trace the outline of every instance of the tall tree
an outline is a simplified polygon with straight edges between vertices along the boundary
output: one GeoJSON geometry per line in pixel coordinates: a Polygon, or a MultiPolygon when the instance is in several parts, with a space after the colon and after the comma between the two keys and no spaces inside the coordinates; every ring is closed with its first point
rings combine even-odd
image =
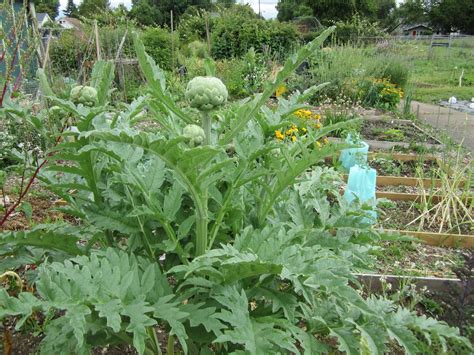
{"type": "Polygon", "coordinates": [[[312,16],[313,14],[312,8],[307,5],[303,2],[296,0],[285,0],[283,1],[279,1],[276,7],[278,11],[278,15],[277,16],[278,20],[283,21],[289,21],[295,18],[303,16],[312,16]]]}
{"type": "Polygon", "coordinates": [[[458,30],[467,34],[474,34],[474,1],[456,0],[441,0],[432,4],[429,14],[430,23],[435,27],[438,28],[447,33],[458,30]]]}
{"type": "Polygon", "coordinates": [[[36,13],[48,13],[48,14],[53,20],[58,16],[58,12],[60,4],[59,0],[38,0],[40,1],[35,1],[35,7],[36,13]]]}
{"type": "Polygon", "coordinates": [[[363,17],[367,18],[372,21],[385,19],[385,16],[395,8],[395,0],[279,0],[277,7],[279,21],[289,21],[300,16],[311,15],[316,17],[322,22],[328,24],[334,21],[347,20],[357,13],[363,17]]]}
{"type": "Polygon", "coordinates": [[[235,4],[236,0],[166,0],[132,0],[132,9],[130,14],[139,24],[146,25],[170,25],[171,15],[171,10],[173,13],[173,19],[176,24],[179,20],[179,19],[186,11],[192,7],[209,10],[213,8],[216,5],[228,7],[235,4]]]}
{"type": "Polygon", "coordinates": [[[400,19],[402,24],[416,24],[423,23],[428,21],[428,10],[429,2],[422,0],[405,0],[399,7],[397,10],[397,15],[400,19]]]}
{"type": "Polygon", "coordinates": [[[101,13],[110,9],[110,5],[109,0],[83,0],[81,4],[79,5],[78,12],[79,15],[85,17],[94,17],[101,13]]]}
{"type": "Polygon", "coordinates": [[[63,12],[65,16],[70,17],[76,17],[77,15],[78,10],[73,0],[68,0],[66,8],[63,12]]]}

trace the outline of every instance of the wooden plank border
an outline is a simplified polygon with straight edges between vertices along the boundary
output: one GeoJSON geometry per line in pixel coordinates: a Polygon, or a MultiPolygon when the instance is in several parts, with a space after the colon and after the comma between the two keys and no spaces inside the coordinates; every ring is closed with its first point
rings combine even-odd
{"type": "Polygon", "coordinates": [[[385,229],[380,232],[399,234],[408,236],[412,236],[419,239],[424,241],[426,244],[434,246],[440,246],[458,248],[474,249],[474,235],[454,234],[443,233],[427,232],[416,231],[400,230],[393,230],[385,229]]]}
{"type": "MultiPolygon", "coordinates": [[[[377,186],[397,186],[401,185],[406,186],[420,186],[417,178],[408,177],[386,176],[377,176],[376,180],[377,186]]],[[[422,179],[423,186],[426,188],[433,187],[441,187],[441,180],[437,179],[422,179]]],[[[346,183],[348,179],[348,175],[344,173],[343,178],[346,183]]]]}
{"type": "MultiPolygon", "coordinates": [[[[376,191],[376,198],[385,198],[394,201],[416,201],[423,198],[423,196],[419,194],[405,193],[394,192],[384,191],[376,191]]],[[[427,198],[432,202],[437,203],[442,200],[442,196],[438,195],[434,195],[430,196],[428,194],[427,198]]],[[[468,204],[474,197],[467,197],[461,199],[468,204]]]]}

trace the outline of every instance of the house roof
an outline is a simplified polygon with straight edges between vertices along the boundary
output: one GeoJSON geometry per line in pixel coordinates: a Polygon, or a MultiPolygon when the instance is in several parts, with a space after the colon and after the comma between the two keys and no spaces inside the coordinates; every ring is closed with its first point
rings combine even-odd
{"type": "Polygon", "coordinates": [[[57,20],[58,23],[63,22],[63,21],[68,23],[73,26],[79,29],[80,28],[82,27],[82,23],[79,19],[75,18],[67,17],[62,17],[57,20]]]}
{"type": "Polygon", "coordinates": [[[403,26],[402,30],[408,31],[413,29],[422,27],[427,29],[432,30],[432,28],[426,24],[410,24],[403,26]]]}
{"type": "Polygon", "coordinates": [[[36,13],[36,18],[39,24],[40,24],[47,20],[50,20],[50,18],[48,14],[46,13],[36,13]]]}

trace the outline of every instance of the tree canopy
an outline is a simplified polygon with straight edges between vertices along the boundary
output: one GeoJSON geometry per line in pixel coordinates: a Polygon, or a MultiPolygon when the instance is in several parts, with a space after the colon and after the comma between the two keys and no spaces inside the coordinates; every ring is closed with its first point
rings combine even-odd
{"type": "Polygon", "coordinates": [[[347,20],[356,14],[356,13],[371,20],[384,20],[396,6],[395,0],[302,0],[280,0],[277,5],[278,13],[278,19],[281,21],[289,21],[301,16],[315,16],[321,23],[328,24],[334,21],[347,20]]]}
{"type": "Polygon", "coordinates": [[[48,13],[48,14],[53,20],[58,16],[58,12],[60,4],[59,0],[41,0],[39,1],[35,1],[35,7],[36,13],[48,13]]]}
{"type": "Polygon", "coordinates": [[[170,25],[171,17],[171,10],[173,13],[173,18],[176,23],[182,15],[192,7],[196,8],[209,10],[213,8],[213,6],[230,6],[234,4],[236,0],[219,0],[215,1],[209,0],[132,0],[132,8],[129,15],[136,20],[140,24],[145,26],[158,25],[170,25]]]}

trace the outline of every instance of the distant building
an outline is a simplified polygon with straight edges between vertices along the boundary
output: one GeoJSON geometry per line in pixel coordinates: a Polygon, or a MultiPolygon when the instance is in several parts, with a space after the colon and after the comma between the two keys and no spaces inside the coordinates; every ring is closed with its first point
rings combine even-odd
{"type": "Polygon", "coordinates": [[[424,35],[429,35],[433,34],[433,29],[430,27],[424,24],[415,24],[411,25],[406,25],[402,27],[403,35],[409,37],[416,37],[424,35]]]}
{"type": "Polygon", "coordinates": [[[67,29],[73,29],[78,31],[82,31],[82,26],[83,28],[81,21],[75,18],[65,17],[63,17],[59,19],[58,18],[57,22],[62,28],[67,29]]]}
{"type": "Polygon", "coordinates": [[[46,13],[36,13],[36,19],[38,23],[38,27],[39,29],[43,28],[43,26],[49,22],[51,22],[52,24],[53,21],[50,16],[46,13]]]}

